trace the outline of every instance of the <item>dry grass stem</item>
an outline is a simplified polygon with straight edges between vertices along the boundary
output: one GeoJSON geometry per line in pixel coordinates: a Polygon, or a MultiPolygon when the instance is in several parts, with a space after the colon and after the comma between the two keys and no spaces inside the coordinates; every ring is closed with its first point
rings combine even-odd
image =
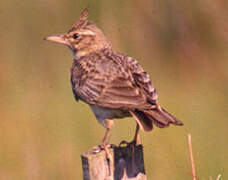
{"type": "Polygon", "coordinates": [[[188,141],[190,156],[191,166],[192,170],[192,174],[193,180],[196,180],[196,176],[195,167],[193,155],[192,147],[191,134],[188,134],[188,141]]]}
{"type": "Polygon", "coordinates": [[[216,180],[219,180],[221,178],[221,174],[219,174],[216,180]]]}

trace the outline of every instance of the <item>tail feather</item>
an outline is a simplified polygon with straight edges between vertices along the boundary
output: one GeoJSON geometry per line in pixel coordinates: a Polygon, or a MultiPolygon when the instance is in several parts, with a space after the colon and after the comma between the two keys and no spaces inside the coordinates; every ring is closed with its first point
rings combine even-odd
{"type": "Polygon", "coordinates": [[[166,111],[165,109],[161,108],[163,114],[170,120],[172,124],[179,125],[179,126],[183,125],[183,123],[175,118],[175,117],[166,111]]]}
{"type": "Polygon", "coordinates": [[[176,125],[183,125],[183,123],[178,120],[164,109],[159,107],[155,109],[145,110],[135,110],[130,112],[136,119],[137,122],[142,130],[147,131],[151,131],[153,128],[153,124],[160,128],[168,127],[170,123],[176,125]]]}

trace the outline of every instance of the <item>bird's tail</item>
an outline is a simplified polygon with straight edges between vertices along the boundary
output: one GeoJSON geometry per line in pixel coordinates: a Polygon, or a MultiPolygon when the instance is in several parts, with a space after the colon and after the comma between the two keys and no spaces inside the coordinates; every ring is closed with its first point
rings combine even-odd
{"type": "Polygon", "coordinates": [[[156,126],[161,128],[168,127],[170,123],[176,125],[183,125],[183,123],[170,114],[164,109],[160,107],[152,109],[148,110],[138,110],[130,111],[131,115],[135,118],[141,129],[145,131],[151,131],[153,128],[153,124],[157,125],[156,126]]]}

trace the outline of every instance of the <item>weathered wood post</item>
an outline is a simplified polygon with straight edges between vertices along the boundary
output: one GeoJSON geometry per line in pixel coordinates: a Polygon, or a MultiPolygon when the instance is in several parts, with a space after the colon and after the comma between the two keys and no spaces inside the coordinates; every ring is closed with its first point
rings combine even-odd
{"type": "Polygon", "coordinates": [[[81,155],[82,159],[83,175],[83,180],[147,180],[145,173],[143,154],[143,146],[141,145],[129,146],[124,147],[120,146],[116,147],[111,147],[108,149],[109,153],[109,159],[107,159],[107,153],[103,150],[99,152],[90,151],[86,152],[81,155]]]}

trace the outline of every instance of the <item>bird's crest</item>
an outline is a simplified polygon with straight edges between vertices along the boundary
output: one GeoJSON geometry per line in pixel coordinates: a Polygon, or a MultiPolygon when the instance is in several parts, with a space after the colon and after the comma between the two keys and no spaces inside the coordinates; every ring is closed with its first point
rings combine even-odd
{"type": "Polygon", "coordinates": [[[84,9],[80,15],[80,16],[77,20],[73,26],[70,31],[71,31],[82,28],[88,24],[89,23],[88,18],[88,13],[89,15],[88,10],[88,8],[84,9]]]}

